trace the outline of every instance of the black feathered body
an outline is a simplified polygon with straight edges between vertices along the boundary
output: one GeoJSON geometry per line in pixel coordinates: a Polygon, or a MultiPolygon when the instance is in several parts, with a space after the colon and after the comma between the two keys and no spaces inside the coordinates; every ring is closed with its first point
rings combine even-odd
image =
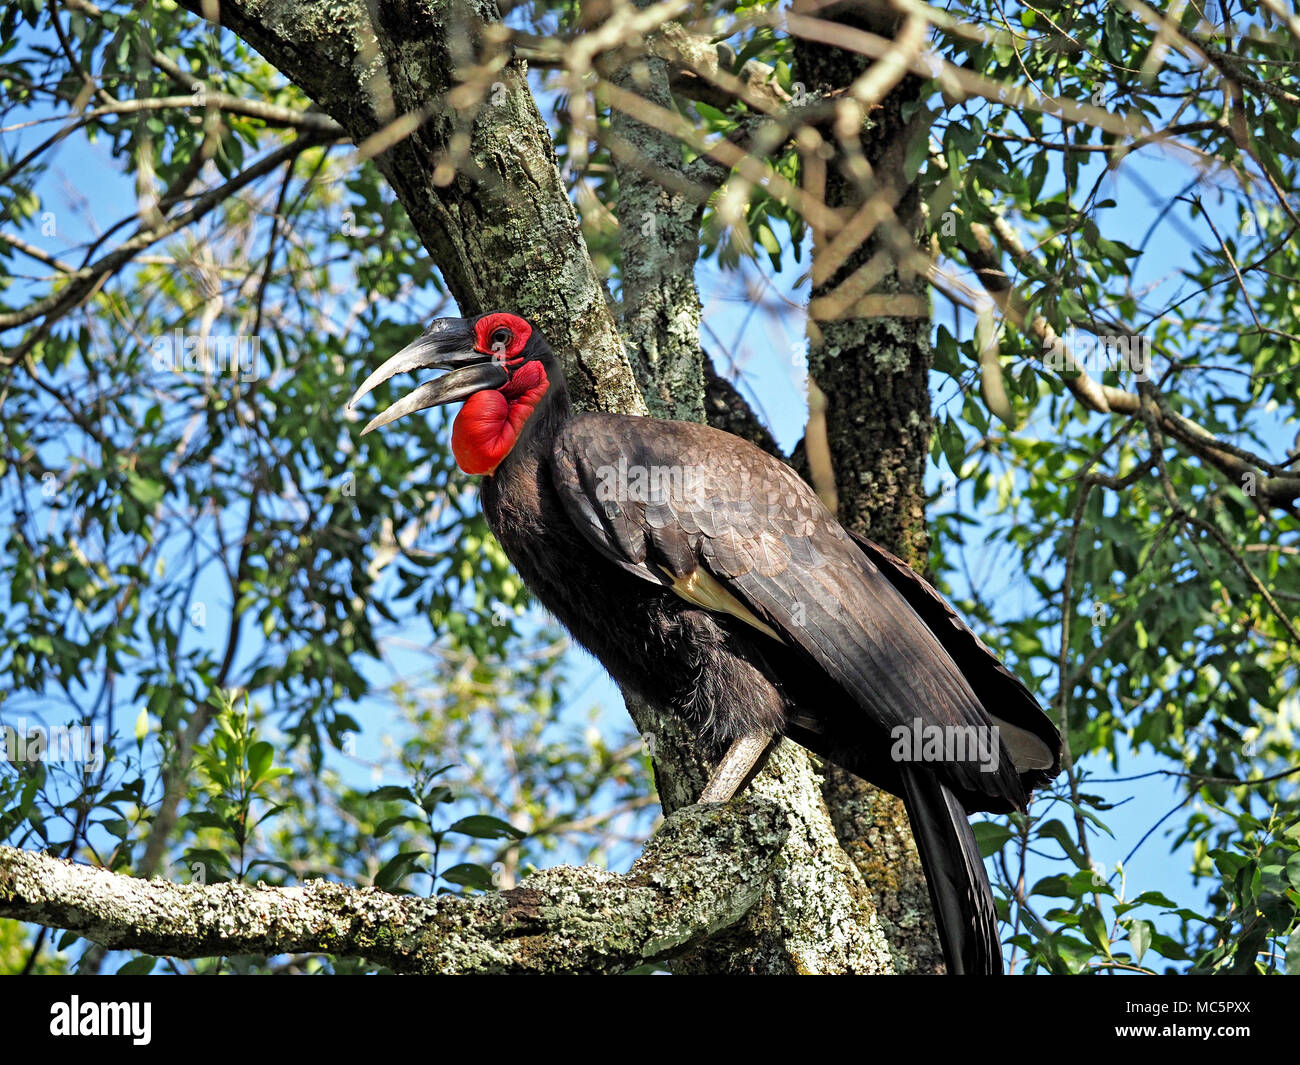
{"type": "Polygon", "coordinates": [[[498,310],[468,319],[442,318],[366,377],[352,403],[396,374],[427,367],[446,369],[370,420],[363,434],[414,411],[463,400],[453,431],[452,447],[462,470],[486,475],[480,494],[487,521],[530,590],[622,686],[679,715],[722,761],[704,793],[711,801],[728,798],[774,736],[782,734],[903,798],[912,826],[950,973],[1002,971],[994,901],[967,813],[1025,809],[1028,794],[1059,771],[1061,740],[1034,699],[932,588],[889,552],[844,530],[791,468],[746,441],[705,425],[603,414],[572,414],[562,368],[539,331],[519,316],[498,310]]]}
{"type": "Polygon", "coordinates": [[[881,546],[847,533],[800,478],[783,463],[741,439],[703,425],[606,414],[571,414],[562,379],[527,421],[516,445],[480,490],[487,521],[532,593],[621,685],[680,715],[717,757],[733,739],[752,733],[782,734],[903,799],[917,841],[950,973],[999,973],[1002,967],[993,899],[967,813],[1024,810],[1029,793],[1059,772],[1060,739],[1034,698],[923,579],[881,546]],[[959,757],[920,761],[896,758],[893,739],[900,728],[935,727],[978,732],[1000,729],[995,765],[971,752],[959,757]]]}
{"type": "MultiPolygon", "coordinates": [[[[535,596],[619,683],[683,716],[716,755],[733,739],[750,731],[777,731],[896,794],[904,794],[898,764],[890,756],[890,728],[913,722],[991,726],[989,712],[1055,742],[1055,732],[1031,695],[925,583],[892,554],[846,533],[794,471],[747,442],[704,425],[606,414],[569,415],[566,401],[539,410],[523,438],[481,490],[488,523],[535,596]],[[734,616],[693,605],[674,592],[671,579],[707,568],[782,638],[773,638],[734,616]],[[641,500],[631,480],[610,498],[601,498],[599,471],[680,470],[681,495],[641,500]]],[[[993,774],[972,763],[930,766],[971,810],[1022,810],[1027,792],[1055,774],[1057,766],[1018,774],[1006,756],[993,774]]]]}

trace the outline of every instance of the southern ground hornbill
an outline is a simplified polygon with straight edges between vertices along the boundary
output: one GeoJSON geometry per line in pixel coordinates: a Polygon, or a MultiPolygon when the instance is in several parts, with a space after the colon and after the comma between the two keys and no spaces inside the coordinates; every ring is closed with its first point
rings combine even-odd
{"type": "Polygon", "coordinates": [[[785,736],[904,799],[923,864],[949,973],[997,973],[1003,967],[992,894],[968,817],[969,812],[1024,810],[1029,793],[1059,772],[1060,737],[1033,697],[923,579],[879,545],[847,533],[788,466],[740,438],[701,424],[572,411],[561,366],[541,334],[519,315],[497,312],[470,319],[442,318],[365,380],[351,403],[398,373],[434,367],[450,371],[420,386],[370,421],[365,432],[417,410],[464,400],[451,434],[454,454],[464,472],[483,476],[481,499],[487,521],[530,590],[619,683],[685,718],[719,762],[700,801],[726,801],[756,772],[775,737],[785,736]]]}

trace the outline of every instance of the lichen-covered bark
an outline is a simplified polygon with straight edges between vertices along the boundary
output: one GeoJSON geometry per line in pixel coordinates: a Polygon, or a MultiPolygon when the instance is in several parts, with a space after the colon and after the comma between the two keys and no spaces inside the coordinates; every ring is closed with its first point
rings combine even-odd
{"type": "MultiPolygon", "coordinates": [[[[931,433],[929,373],[929,318],[914,309],[927,305],[924,278],[903,276],[894,264],[872,290],[885,298],[879,305],[903,312],[814,322],[808,371],[826,396],[825,420],[840,520],[844,525],[883,544],[921,571],[928,557],[923,480],[931,433]]],[[[869,884],[900,971],[934,972],[943,965],[924,880],[902,802],[833,767],[827,767],[824,792],[839,838],[869,884]]],[[[909,76],[871,110],[862,132],[862,151],[872,170],[874,192],[904,172],[905,126],[902,106],[916,96],[920,83],[909,76]]],[[[861,55],[801,40],[795,45],[795,72],[810,95],[830,93],[851,84],[871,62],[861,55]]],[[[879,228],[834,270],[814,284],[811,301],[830,294],[848,277],[888,247],[879,228]]],[[[826,167],[824,202],[850,216],[863,202],[860,185],[849,178],[837,156],[826,167]]],[[[920,223],[915,186],[891,189],[899,223],[914,230],[920,223]]],[[[892,37],[894,27],[865,15],[865,28],[892,37]]],[[[818,241],[813,248],[814,276],[827,244],[818,241]]],[[[852,23],[853,15],[837,14],[837,18],[852,23]]]]}
{"type": "MultiPolygon", "coordinates": [[[[612,136],[626,148],[613,154],[617,181],[623,328],[630,356],[650,412],[657,417],[679,420],[704,421],[704,373],[700,340],[701,304],[694,276],[704,202],[666,188],[654,175],[659,170],[683,176],[681,144],[676,138],[644,124],[616,108],[611,115],[612,136]]],[[[659,57],[638,57],[613,74],[613,83],[668,111],[673,107],[667,62],[659,57]]],[[[640,6],[648,6],[648,0],[636,0],[640,6]]]]}
{"type": "Polygon", "coordinates": [[[789,814],[791,829],[772,877],[765,884],[759,899],[745,919],[671,964],[675,973],[787,974],[884,974],[896,972],[894,957],[861,871],[840,846],[832,817],[822,796],[822,777],[809,754],[788,741],[781,741],[745,795],[774,801],[789,814]]]}
{"type": "MultiPolygon", "coordinates": [[[[929,317],[914,310],[928,305],[925,277],[905,277],[893,266],[873,288],[887,313],[819,322],[809,358],[809,371],[828,398],[826,416],[843,524],[881,543],[912,564],[924,568],[928,555],[923,478],[931,439],[929,317]],[[893,304],[903,313],[888,313],[893,304]]],[[[905,129],[902,106],[917,96],[919,80],[909,76],[871,113],[863,131],[863,152],[873,169],[876,189],[886,188],[903,170],[905,129]]],[[[795,47],[797,70],[811,93],[826,92],[851,83],[869,61],[859,55],[801,41],[795,47]]],[[[813,286],[812,301],[833,291],[850,275],[888,247],[879,228],[832,273],[813,286]]],[[[858,186],[834,163],[827,167],[825,197],[829,206],[849,212],[862,204],[858,186]]],[[[920,223],[918,194],[914,185],[896,190],[896,217],[915,232],[920,223]]],[[[814,246],[814,264],[824,247],[814,246]]]]}
{"type": "MultiPolygon", "coordinates": [[[[571,390],[580,407],[645,414],[646,410],[557,166],[549,132],[528,89],[523,62],[501,60],[500,69],[449,96],[461,73],[491,54],[482,43],[482,26],[500,21],[494,0],[329,0],[222,0],[221,22],[247,41],[337,120],[359,146],[373,136],[394,140],[376,159],[465,315],[506,307],[536,320],[566,363],[571,390]],[[404,137],[404,119],[417,128],[404,137]]],[[[185,7],[202,16],[203,0],[182,0],[185,7]]]]}
{"type": "Polygon", "coordinates": [[[618,973],[641,964],[670,958],[737,922],[763,895],[788,832],[785,813],[774,803],[749,801],[684,809],[667,820],[625,876],[593,868],[556,867],[531,876],[515,889],[476,896],[414,897],[314,880],[301,887],[275,888],[235,884],[183,885],[134,878],[9,847],[0,847],[0,915],[73,931],[104,947],[186,958],[239,954],[323,953],[366,959],[404,973],[618,973]]]}
{"type": "Polygon", "coordinates": [[[862,876],[888,945],[892,969],[899,973],[932,973],[942,970],[943,958],[932,916],[929,895],[903,804],[898,798],[868,784],[834,766],[828,767],[822,789],[838,840],[862,876]]]}
{"type": "MultiPolygon", "coordinates": [[[[812,756],[798,746],[783,740],[744,794],[747,799],[772,800],[785,812],[791,829],[771,878],[764,886],[759,900],[745,920],[671,961],[670,968],[679,973],[787,974],[842,973],[877,974],[895,972],[895,957],[877,914],[877,904],[859,869],[841,847],[822,789],[822,777],[812,756]]],[[[708,767],[699,755],[684,724],[632,695],[628,697],[629,711],[652,751],[659,797],[667,814],[685,808],[701,793],[708,777],[708,767]]]]}
{"type": "MultiPolygon", "coordinates": [[[[681,973],[876,973],[893,971],[893,962],[861,873],[840,847],[821,789],[822,779],[807,751],[783,741],[747,793],[776,800],[791,816],[792,829],[776,871],[749,919],[676,960],[671,967],[681,973]]],[[[650,408],[662,417],[721,422],[775,451],[775,445],[734,390],[706,366],[699,339],[700,303],[694,277],[701,219],[698,204],[670,193],[653,177],[656,170],[685,178],[678,142],[616,112],[613,130],[654,165],[648,170],[625,163],[618,167],[625,338],[650,408]]],[[[643,735],[655,737],[655,774],[665,811],[672,811],[695,799],[708,777],[684,727],[634,698],[628,706],[643,735]]],[[[617,76],[630,88],[661,106],[672,105],[662,61],[632,63],[617,76]]]]}

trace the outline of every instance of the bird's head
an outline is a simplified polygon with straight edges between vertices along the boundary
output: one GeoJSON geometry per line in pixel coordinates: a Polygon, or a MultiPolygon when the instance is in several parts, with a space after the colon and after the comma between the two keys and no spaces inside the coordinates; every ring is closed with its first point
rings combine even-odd
{"type": "Polygon", "coordinates": [[[460,468],[470,474],[492,474],[517,442],[526,423],[551,388],[564,381],[548,342],[525,318],[506,312],[491,312],[471,319],[445,318],[434,320],[422,335],[370,374],[349,401],[349,408],[375,387],[398,374],[424,368],[443,368],[450,372],[421,385],[373,418],[362,431],[362,435],[414,411],[464,401],[453,425],[452,448],[460,468]]]}

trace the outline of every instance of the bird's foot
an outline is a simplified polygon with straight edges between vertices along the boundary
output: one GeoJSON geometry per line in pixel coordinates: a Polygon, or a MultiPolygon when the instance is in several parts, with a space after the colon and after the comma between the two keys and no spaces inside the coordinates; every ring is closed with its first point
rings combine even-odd
{"type": "Polygon", "coordinates": [[[702,803],[728,802],[761,768],[772,745],[774,736],[770,733],[760,732],[743,735],[735,740],[715,768],[698,801],[702,803]]]}

